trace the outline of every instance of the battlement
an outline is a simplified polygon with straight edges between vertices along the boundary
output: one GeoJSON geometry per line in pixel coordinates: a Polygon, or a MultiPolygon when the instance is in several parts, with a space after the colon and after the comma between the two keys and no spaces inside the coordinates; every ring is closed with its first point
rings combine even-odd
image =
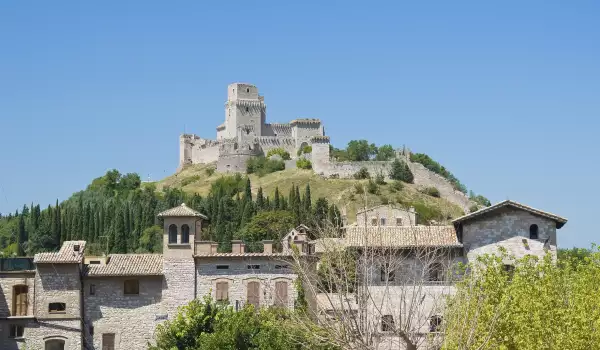
{"type": "Polygon", "coordinates": [[[314,136],[309,140],[313,143],[330,143],[330,137],[328,136],[322,136],[318,135],[320,136],[314,136]]]}
{"type": "Polygon", "coordinates": [[[301,119],[296,119],[292,120],[289,124],[290,126],[301,125],[317,125],[321,124],[321,120],[320,119],[300,118],[301,119]]]}

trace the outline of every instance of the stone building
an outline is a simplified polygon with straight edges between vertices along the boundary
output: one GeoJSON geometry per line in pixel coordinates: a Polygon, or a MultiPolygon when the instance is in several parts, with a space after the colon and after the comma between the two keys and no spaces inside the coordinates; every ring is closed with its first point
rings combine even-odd
{"type": "MultiPolygon", "coordinates": [[[[220,253],[216,251],[217,243],[197,240],[198,234],[207,218],[183,204],[157,215],[164,220],[163,254],[115,254],[99,257],[85,256],[86,241],[65,241],[58,252],[36,254],[34,258],[18,258],[0,259],[0,350],[30,349],[61,350],[68,349],[127,350],[146,349],[158,324],[174,316],[178,308],[197,298],[207,295],[238,308],[248,303],[260,306],[276,305],[293,309],[297,293],[294,284],[297,277],[290,267],[291,252],[275,252],[272,241],[264,241],[262,253],[247,253],[242,242],[234,241],[232,253],[220,253]]],[[[302,251],[307,242],[297,241],[302,251]]]]}

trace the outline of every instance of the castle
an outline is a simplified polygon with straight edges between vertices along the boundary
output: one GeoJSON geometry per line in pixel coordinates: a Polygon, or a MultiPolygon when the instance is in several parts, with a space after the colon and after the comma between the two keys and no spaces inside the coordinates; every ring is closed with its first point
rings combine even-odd
{"type": "Polygon", "coordinates": [[[233,83],[228,86],[227,100],[224,107],[225,113],[225,122],[216,128],[216,140],[203,139],[193,134],[184,134],[180,136],[180,155],[179,164],[180,168],[188,164],[199,164],[217,162],[217,172],[242,172],[246,170],[246,162],[250,157],[268,154],[269,149],[282,148],[293,157],[297,155],[299,150],[314,143],[325,143],[328,157],[329,138],[325,136],[324,127],[319,119],[295,119],[288,123],[266,123],[266,117],[267,107],[263,96],[259,95],[258,89],[255,85],[240,83],[233,83]]]}

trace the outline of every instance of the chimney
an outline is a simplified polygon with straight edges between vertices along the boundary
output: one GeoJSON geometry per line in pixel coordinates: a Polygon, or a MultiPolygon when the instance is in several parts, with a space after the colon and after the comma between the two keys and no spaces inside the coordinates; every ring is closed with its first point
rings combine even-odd
{"type": "Polygon", "coordinates": [[[215,242],[209,241],[197,241],[196,244],[197,254],[212,254],[212,244],[216,243],[215,242]]]}
{"type": "Polygon", "coordinates": [[[263,253],[266,254],[272,254],[273,252],[273,240],[263,240],[263,253]]]}
{"type": "Polygon", "coordinates": [[[231,241],[232,245],[232,253],[239,254],[244,254],[245,246],[242,240],[233,240],[231,241]]]}

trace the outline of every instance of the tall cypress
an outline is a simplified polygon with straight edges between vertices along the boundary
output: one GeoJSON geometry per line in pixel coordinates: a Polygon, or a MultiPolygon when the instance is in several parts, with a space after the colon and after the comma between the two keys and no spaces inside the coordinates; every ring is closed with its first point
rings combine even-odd
{"type": "Polygon", "coordinates": [[[127,253],[127,246],[125,230],[125,213],[122,207],[117,212],[115,216],[114,235],[114,242],[113,253],[127,253]]]}
{"type": "Polygon", "coordinates": [[[307,184],[305,190],[305,192],[303,200],[303,207],[305,216],[309,216],[311,212],[311,203],[312,205],[311,197],[311,193],[310,186],[311,185],[307,184]]]}
{"type": "Polygon", "coordinates": [[[280,202],[280,196],[278,187],[276,187],[275,190],[273,202],[273,206],[274,210],[279,210],[281,209],[280,202]]]}
{"type": "Polygon", "coordinates": [[[256,210],[259,211],[264,210],[265,208],[264,198],[263,195],[263,191],[262,187],[259,187],[256,198],[256,210]]]}
{"type": "Polygon", "coordinates": [[[23,214],[22,213],[19,217],[18,225],[17,230],[17,256],[21,256],[25,255],[25,245],[27,237],[26,229],[25,224],[25,218],[23,214]]]}

